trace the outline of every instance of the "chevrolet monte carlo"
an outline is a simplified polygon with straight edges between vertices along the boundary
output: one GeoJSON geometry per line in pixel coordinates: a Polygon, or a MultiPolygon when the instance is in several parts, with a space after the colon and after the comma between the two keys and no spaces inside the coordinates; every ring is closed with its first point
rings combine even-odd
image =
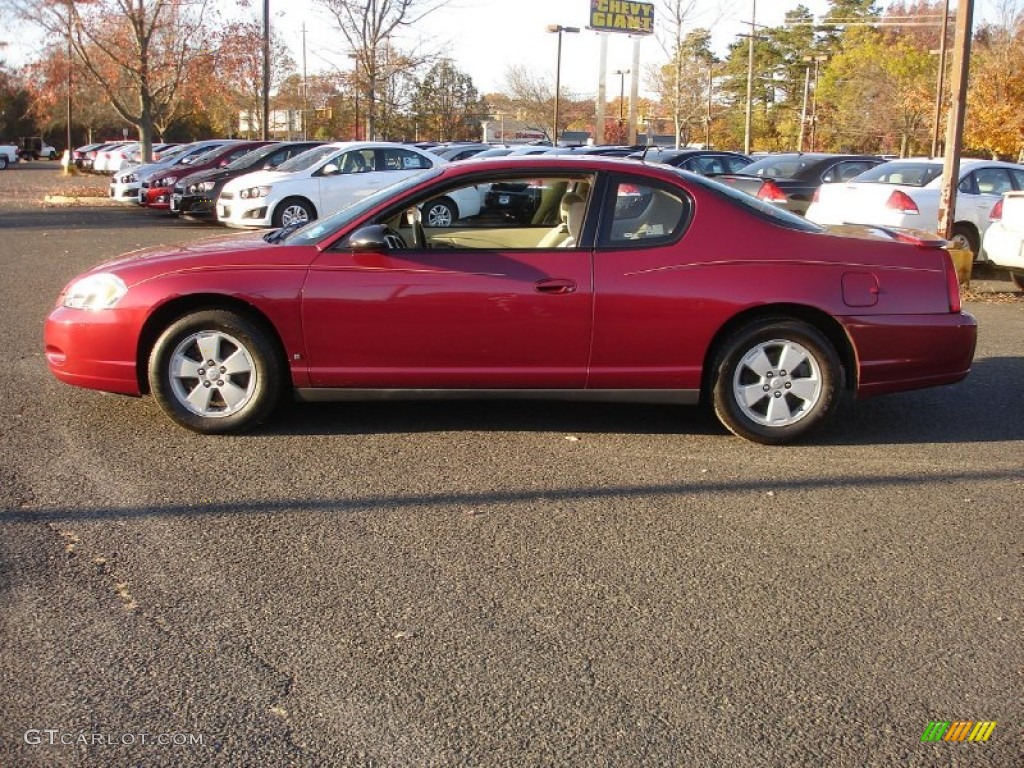
{"type": "Polygon", "coordinates": [[[152,394],[171,420],[203,433],[239,432],[260,424],[286,396],[304,400],[455,397],[552,398],[710,404],[724,426],[739,436],[768,445],[793,441],[824,422],[847,395],[863,397],[957,382],[968,374],[975,349],[976,321],[961,309],[959,286],[944,241],[924,233],[875,227],[824,228],[716,182],[668,166],[629,159],[542,157],[467,161],[424,171],[356,202],[332,216],[303,225],[133,253],[92,268],[66,285],[45,325],[45,354],[52,372],[65,383],[129,395],[152,394]],[[447,228],[424,227],[423,203],[497,185],[521,185],[536,201],[529,218],[514,221],[488,208],[447,228]]]}

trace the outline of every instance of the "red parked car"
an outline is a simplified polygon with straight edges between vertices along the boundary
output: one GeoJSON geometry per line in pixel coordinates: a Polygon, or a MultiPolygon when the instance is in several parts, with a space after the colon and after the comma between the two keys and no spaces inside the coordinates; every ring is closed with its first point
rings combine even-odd
{"type": "Polygon", "coordinates": [[[163,167],[141,180],[139,192],[139,205],[157,209],[169,209],[174,185],[180,178],[205,170],[224,167],[248,152],[272,142],[266,141],[244,141],[230,140],[202,155],[187,157],[172,165],[163,167]]]}
{"type": "Polygon", "coordinates": [[[198,432],[221,433],[249,429],[267,418],[285,396],[311,400],[387,397],[492,396],[710,403],[727,429],[762,444],[791,442],[825,420],[845,391],[866,396],[956,382],[967,376],[975,349],[976,321],[961,310],[959,288],[949,254],[934,235],[873,227],[831,231],[714,181],[663,165],[615,159],[542,157],[468,161],[423,172],[369,196],[338,213],[304,226],[156,249],[99,265],[67,285],[45,325],[45,353],[53,374],[70,384],[133,395],[152,393],[170,418],[198,432]],[[495,184],[526,185],[537,200],[529,219],[513,221],[489,209],[442,229],[424,229],[421,212],[431,201],[476,189],[482,195],[495,184]]]}

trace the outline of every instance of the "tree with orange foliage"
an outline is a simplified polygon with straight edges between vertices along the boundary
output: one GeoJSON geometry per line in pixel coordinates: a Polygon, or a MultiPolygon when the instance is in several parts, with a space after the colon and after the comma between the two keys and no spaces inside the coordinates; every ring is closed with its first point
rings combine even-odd
{"type": "Polygon", "coordinates": [[[210,52],[211,32],[216,16],[208,7],[208,0],[51,0],[41,3],[36,0],[7,0],[25,20],[39,24],[58,39],[67,40],[78,66],[101,88],[107,101],[122,119],[137,128],[144,158],[151,158],[155,126],[168,124],[181,109],[182,86],[210,52]]]}

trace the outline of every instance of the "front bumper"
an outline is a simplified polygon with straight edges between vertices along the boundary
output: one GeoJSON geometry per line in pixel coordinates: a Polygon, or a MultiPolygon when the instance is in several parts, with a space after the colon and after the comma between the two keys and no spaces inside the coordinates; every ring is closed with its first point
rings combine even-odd
{"type": "Polygon", "coordinates": [[[251,228],[270,227],[272,223],[270,216],[271,209],[266,198],[245,199],[235,198],[226,200],[222,197],[216,202],[216,215],[219,222],[230,227],[241,228],[251,228]]]}
{"type": "Polygon", "coordinates": [[[44,328],[44,351],[51,373],[63,382],[80,387],[130,395],[141,395],[136,363],[139,317],[133,312],[114,310],[91,311],[72,309],[61,306],[54,309],[47,318],[44,328]]]}
{"type": "Polygon", "coordinates": [[[169,209],[172,191],[172,187],[148,187],[143,190],[143,194],[140,200],[140,204],[149,207],[157,209],[169,209]]]}

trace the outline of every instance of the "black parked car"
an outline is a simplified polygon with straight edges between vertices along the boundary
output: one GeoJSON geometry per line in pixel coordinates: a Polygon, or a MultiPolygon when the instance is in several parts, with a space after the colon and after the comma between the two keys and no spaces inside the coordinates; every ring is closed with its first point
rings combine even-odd
{"type": "Polygon", "coordinates": [[[631,154],[630,158],[642,158],[646,161],[667,164],[706,176],[736,173],[751,163],[753,159],[741,153],[720,150],[693,148],[665,149],[655,147],[631,154]]]}
{"type": "Polygon", "coordinates": [[[811,153],[787,153],[770,155],[760,159],[744,168],[738,173],[718,176],[717,180],[728,184],[759,198],[801,215],[805,214],[818,187],[824,183],[846,181],[883,162],[883,158],[875,156],[811,153]]]}
{"type": "Polygon", "coordinates": [[[200,218],[215,218],[215,202],[222,188],[230,180],[238,176],[255,171],[273,169],[288,159],[323,144],[319,141],[297,141],[293,142],[277,142],[259,147],[238,158],[223,168],[215,168],[197,172],[179,179],[173,189],[170,207],[171,213],[200,218]]]}

